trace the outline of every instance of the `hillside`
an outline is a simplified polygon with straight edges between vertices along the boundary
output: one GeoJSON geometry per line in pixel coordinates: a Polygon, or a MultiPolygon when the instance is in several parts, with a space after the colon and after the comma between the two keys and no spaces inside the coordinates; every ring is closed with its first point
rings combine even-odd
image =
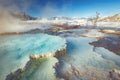
{"type": "Polygon", "coordinates": [[[11,13],[11,15],[22,20],[35,20],[36,18],[29,15],[25,13],[21,12],[22,13],[11,13]]]}
{"type": "Polygon", "coordinates": [[[106,17],[99,20],[99,22],[120,22],[120,14],[116,14],[116,15],[106,17]]]}

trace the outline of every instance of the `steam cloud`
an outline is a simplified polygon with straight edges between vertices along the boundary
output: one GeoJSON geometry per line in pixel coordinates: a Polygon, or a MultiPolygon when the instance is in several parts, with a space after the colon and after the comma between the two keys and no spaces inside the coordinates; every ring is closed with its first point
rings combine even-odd
{"type": "Polygon", "coordinates": [[[56,6],[52,4],[48,3],[41,9],[41,16],[44,17],[56,16],[58,13],[59,12],[56,6]]]}
{"type": "Polygon", "coordinates": [[[0,8],[0,33],[9,32],[17,32],[21,30],[23,30],[24,26],[23,28],[19,23],[20,20],[12,16],[10,12],[3,8],[0,8]]]}
{"type": "Polygon", "coordinates": [[[15,0],[0,0],[0,33],[11,32],[17,32],[24,31],[25,30],[25,26],[21,25],[20,23],[20,19],[19,19],[12,15],[13,11],[15,13],[19,13],[24,11],[28,11],[27,10],[31,4],[29,1],[30,0],[19,0],[21,1],[15,0]],[[20,4],[17,4],[18,3],[20,4]]]}
{"type": "Polygon", "coordinates": [[[36,9],[41,15],[41,17],[46,17],[57,16],[59,15],[60,17],[63,13],[62,12],[66,11],[69,6],[65,6],[68,4],[66,4],[63,6],[61,11],[59,11],[56,5],[56,4],[53,3],[52,5],[51,2],[47,2],[44,6],[38,5],[35,4],[38,3],[37,0],[32,1],[34,0],[0,0],[0,33],[9,32],[18,32],[24,30],[25,30],[25,26],[22,25],[21,27],[20,23],[19,25],[20,19],[18,19],[12,15],[11,16],[11,12],[17,13],[24,12],[28,12],[29,9],[31,9],[31,6],[35,8],[36,8],[36,9]]]}

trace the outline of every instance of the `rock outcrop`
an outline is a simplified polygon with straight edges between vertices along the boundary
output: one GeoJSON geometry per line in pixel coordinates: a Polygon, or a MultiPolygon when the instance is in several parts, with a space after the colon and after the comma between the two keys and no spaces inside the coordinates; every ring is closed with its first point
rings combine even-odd
{"type": "Polygon", "coordinates": [[[111,37],[106,37],[102,38],[97,41],[96,41],[89,43],[95,47],[103,47],[117,54],[118,55],[120,55],[120,38],[118,37],[119,38],[111,37]],[[114,47],[113,48],[113,46],[114,46],[114,47]]]}

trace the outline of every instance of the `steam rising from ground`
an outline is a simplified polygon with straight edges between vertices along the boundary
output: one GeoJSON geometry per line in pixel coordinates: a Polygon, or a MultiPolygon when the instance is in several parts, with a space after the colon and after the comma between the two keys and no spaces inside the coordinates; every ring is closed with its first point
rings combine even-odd
{"type": "Polygon", "coordinates": [[[24,26],[19,24],[20,21],[21,20],[12,15],[12,13],[14,13],[27,12],[27,11],[32,3],[31,4],[31,0],[0,0],[0,33],[11,32],[19,32],[25,30],[25,27],[24,26]]]}
{"type": "Polygon", "coordinates": [[[48,3],[42,8],[41,15],[41,16],[45,17],[56,16],[56,13],[57,15],[59,11],[58,10],[55,5],[48,3]]]}
{"type": "Polygon", "coordinates": [[[12,13],[6,9],[1,7],[0,8],[0,33],[11,32],[16,32],[20,31],[24,29],[24,27],[19,24],[19,22],[20,20],[11,15],[13,14],[12,13]]]}
{"type": "MultiPolygon", "coordinates": [[[[25,30],[22,24],[22,27],[19,23],[20,20],[11,15],[10,11],[11,12],[19,13],[22,12],[26,12],[26,13],[33,8],[34,8],[38,11],[38,15],[40,12],[42,18],[43,17],[47,17],[59,15],[62,15],[62,12],[66,10],[67,10],[68,6],[62,6],[61,12],[60,10],[59,12],[57,5],[53,3],[52,5],[50,1],[49,3],[49,1],[44,4],[44,6],[38,5],[35,4],[39,2],[36,0],[32,1],[34,0],[0,0],[0,33],[9,32],[17,32],[25,30]]],[[[41,0],[40,0],[41,2],[43,1],[41,0]]],[[[65,5],[67,5],[66,3],[65,5]]]]}

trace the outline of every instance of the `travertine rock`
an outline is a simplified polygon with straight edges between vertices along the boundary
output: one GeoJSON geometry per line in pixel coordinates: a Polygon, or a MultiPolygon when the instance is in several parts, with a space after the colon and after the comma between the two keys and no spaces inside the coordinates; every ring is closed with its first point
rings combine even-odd
{"type": "Polygon", "coordinates": [[[120,70],[114,69],[109,72],[110,76],[110,80],[120,80],[120,70]]]}

